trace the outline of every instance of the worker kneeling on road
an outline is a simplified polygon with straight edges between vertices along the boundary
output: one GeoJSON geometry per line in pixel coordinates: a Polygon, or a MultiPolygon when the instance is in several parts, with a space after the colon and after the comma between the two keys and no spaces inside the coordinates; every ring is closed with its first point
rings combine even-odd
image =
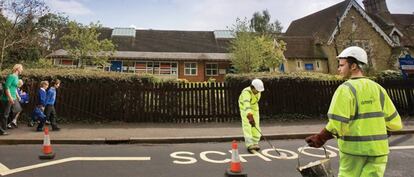
{"type": "Polygon", "coordinates": [[[345,82],[337,88],[332,99],[328,114],[329,121],[325,128],[318,134],[310,136],[305,139],[309,146],[318,148],[324,145],[326,141],[336,136],[340,153],[339,177],[383,177],[388,159],[389,148],[388,141],[388,131],[394,131],[402,129],[401,119],[396,109],[388,95],[385,89],[375,82],[363,76],[363,69],[368,62],[366,52],[360,47],[353,46],[347,48],[340,53],[338,57],[339,61],[338,71],[340,75],[349,80],[345,82]]]}
{"type": "Polygon", "coordinates": [[[259,106],[258,103],[261,96],[260,92],[264,91],[264,87],[263,82],[259,79],[254,79],[249,87],[243,89],[239,97],[239,106],[242,123],[242,127],[246,146],[248,151],[252,153],[252,150],[258,150],[261,148],[258,144],[260,140],[261,136],[259,131],[261,131],[260,128],[259,106]]]}

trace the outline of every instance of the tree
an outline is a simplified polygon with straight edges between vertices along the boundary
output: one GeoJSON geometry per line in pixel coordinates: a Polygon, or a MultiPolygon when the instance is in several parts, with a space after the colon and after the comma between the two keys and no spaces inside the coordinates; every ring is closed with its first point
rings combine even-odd
{"type": "Polygon", "coordinates": [[[270,35],[258,35],[251,27],[251,25],[246,18],[243,22],[238,18],[232,30],[236,37],[231,41],[229,50],[231,54],[231,60],[233,65],[238,72],[247,73],[261,70],[261,68],[265,68],[267,70],[274,71],[283,62],[285,58],[283,53],[286,49],[286,44],[282,41],[277,42],[275,38],[270,35]]]}
{"type": "Polygon", "coordinates": [[[115,49],[114,44],[110,40],[106,39],[102,40],[97,40],[100,34],[97,30],[102,26],[98,23],[92,23],[88,26],[84,26],[73,21],[68,23],[68,28],[69,32],[62,37],[63,48],[67,51],[70,57],[78,61],[78,67],[84,67],[85,64],[95,64],[99,65],[104,66],[108,59],[113,53],[115,49]]]}
{"type": "Polygon", "coordinates": [[[42,51],[43,57],[51,52],[56,50],[62,48],[62,47],[57,39],[65,34],[64,33],[63,29],[66,29],[68,25],[69,21],[68,17],[61,14],[49,13],[40,18],[38,21],[37,26],[39,30],[40,39],[42,46],[42,51]]]}
{"type": "Polygon", "coordinates": [[[271,38],[264,36],[258,36],[257,39],[258,43],[262,61],[262,66],[269,69],[270,72],[274,72],[283,62],[285,59],[285,57],[283,53],[286,49],[286,43],[282,40],[278,42],[276,39],[272,40],[271,38]]]}
{"type": "Polygon", "coordinates": [[[36,35],[36,21],[44,14],[48,11],[48,8],[43,1],[39,0],[1,0],[0,3],[0,45],[1,49],[0,62],[0,71],[3,65],[5,56],[10,48],[18,46],[22,47],[33,42],[36,35]]]}
{"type": "Polygon", "coordinates": [[[250,21],[250,28],[254,30],[257,33],[261,35],[272,35],[280,34],[283,28],[281,25],[281,24],[277,19],[274,23],[270,23],[270,19],[271,17],[268,11],[269,10],[263,10],[262,13],[258,12],[254,12],[253,16],[250,21]]]}
{"type": "Polygon", "coordinates": [[[250,30],[248,26],[248,22],[246,18],[243,22],[242,20],[236,18],[236,23],[232,31],[236,34],[236,38],[232,40],[230,46],[231,60],[233,65],[238,72],[245,73],[249,73],[257,70],[261,64],[262,60],[261,59],[260,49],[255,36],[250,30]]]}

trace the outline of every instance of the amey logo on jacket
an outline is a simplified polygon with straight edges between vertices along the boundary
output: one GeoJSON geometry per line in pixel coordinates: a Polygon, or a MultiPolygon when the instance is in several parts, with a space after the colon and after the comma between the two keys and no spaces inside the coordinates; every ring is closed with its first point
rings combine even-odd
{"type": "Polygon", "coordinates": [[[361,101],[361,105],[369,104],[373,104],[376,100],[375,98],[371,96],[371,97],[365,100],[363,100],[361,101]]]}

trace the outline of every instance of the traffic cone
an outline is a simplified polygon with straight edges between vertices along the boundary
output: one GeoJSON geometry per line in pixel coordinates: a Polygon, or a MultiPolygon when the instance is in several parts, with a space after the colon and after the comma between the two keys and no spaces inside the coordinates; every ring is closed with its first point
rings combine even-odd
{"type": "Polygon", "coordinates": [[[55,157],[55,153],[52,152],[52,149],[50,141],[49,132],[48,127],[45,127],[44,132],[44,136],[43,145],[42,154],[39,155],[39,159],[53,159],[55,157]]]}
{"type": "Polygon", "coordinates": [[[230,168],[226,170],[226,173],[225,173],[227,177],[247,177],[247,174],[242,172],[242,169],[239,155],[238,150],[238,145],[236,140],[233,140],[232,145],[232,156],[230,164],[230,168]]]}

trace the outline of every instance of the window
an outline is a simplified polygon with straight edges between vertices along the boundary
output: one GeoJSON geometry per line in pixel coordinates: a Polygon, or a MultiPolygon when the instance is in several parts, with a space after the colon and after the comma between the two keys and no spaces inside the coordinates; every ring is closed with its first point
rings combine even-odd
{"type": "Polygon", "coordinates": [[[314,70],[314,66],[313,63],[305,63],[305,70],[309,71],[313,71],[314,70]]]}
{"type": "Polygon", "coordinates": [[[197,75],[197,63],[184,63],[184,75],[197,75]]]}
{"type": "Polygon", "coordinates": [[[130,61],[124,61],[122,67],[122,72],[134,73],[135,71],[134,62],[130,61]]]}
{"type": "Polygon", "coordinates": [[[394,41],[397,45],[400,45],[400,39],[398,34],[393,34],[392,37],[394,41]]]}
{"type": "Polygon", "coordinates": [[[319,61],[316,61],[317,68],[319,69],[320,67],[319,61]]]}
{"type": "Polygon", "coordinates": [[[152,62],[140,61],[135,63],[135,71],[140,74],[144,73],[164,75],[178,75],[177,68],[178,68],[176,62],[152,62]]]}
{"type": "Polygon", "coordinates": [[[207,63],[206,66],[206,76],[217,76],[218,74],[218,64],[216,63],[207,63]]]}
{"type": "Polygon", "coordinates": [[[301,60],[296,60],[297,64],[297,69],[301,69],[302,67],[301,68],[302,62],[301,60]]]}
{"type": "Polygon", "coordinates": [[[177,75],[177,63],[163,62],[161,62],[160,65],[160,74],[163,75],[177,75]]]}
{"type": "Polygon", "coordinates": [[[73,65],[73,60],[62,59],[61,61],[62,63],[60,64],[65,65],[73,65]]]}

